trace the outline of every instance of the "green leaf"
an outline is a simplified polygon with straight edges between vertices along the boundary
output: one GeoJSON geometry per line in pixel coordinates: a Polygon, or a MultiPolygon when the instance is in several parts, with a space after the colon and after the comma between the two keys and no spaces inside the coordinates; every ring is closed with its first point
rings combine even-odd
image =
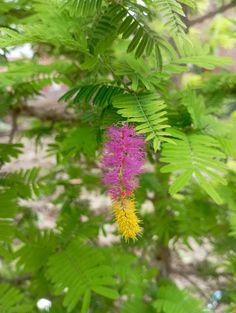
{"type": "Polygon", "coordinates": [[[84,62],[79,65],[82,70],[92,70],[98,63],[98,59],[95,57],[87,57],[84,62]]]}
{"type": "Polygon", "coordinates": [[[129,122],[134,122],[139,124],[136,127],[136,131],[141,134],[146,134],[146,140],[153,140],[153,144],[155,152],[159,147],[160,141],[168,141],[169,133],[164,130],[169,127],[170,127],[167,122],[166,111],[166,104],[160,98],[157,94],[153,94],[125,94],[120,96],[116,96],[112,99],[112,103],[114,107],[118,109],[118,113],[123,117],[128,119],[129,122]]]}
{"type": "Polygon", "coordinates": [[[17,156],[22,153],[23,144],[6,144],[0,143],[0,163],[3,163],[10,162],[11,157],[15,158],[19,157],[17,156]]]}
{"type": "Polygon", "coordinates": [[[33,303],[29,303],[31,302],[26,298],[24,294],[22,293],[17,289],[7,284],[0,284],[0,309],[1,313],[25,313],[32,312],[33,308],[33,303]]]}
{"type": "Polygon", "coordinates": [[[194,298],[189,295],[186,291],[178,289],[178,288],[173,285],[165,285],[167,286],[162,286],[158,291],[157,295],[157,299],[153,304],[156,310],[156,312],[171,313],[202,313],[206,312],[201,303],[201,302],[194,298]]]}
{"type": "Polygon", "coordinates": [[[31,271],[35,272],[41,269],[46,263],[49,257],[54,250],[56,246],[57,242],[57,236],[52,232],[54,231],[45,230],[41,232],[39,231],[35,231],[31,230],[25,240],[23,237],[24,242],[22,246],[15,252],[15,258],[17,258],[17,264],[23,267],[25,271],[31,271]]]}
{"type": "Polygon", "coordinates": [[[96,290],[97,287],[107,287],[112,286],[116,283],[113,277],[113,270],[107,263],[101,251],[97,249],[82,244],[80,239],[76,239],[69,244],[64,251],[59,252],[51,256],[48,263],[48,269],[47,273],[55,288],[56,293],[60,294],[64,293],[65,288],[69,288],[65,295],[63,303],[67,308],[69,312],[72,311],[82,296],[89,291],[96,290]]]}
{"type": "Polygon", "coordinates": [[[129,313],[133,312],[138,313],[154,313],[156,312],[154,308],[149,304],[142,300],[144,299],[137,297],[132,297],[132,298],[125,302],[122,306],[120,313],[129,313]]]}
{"type": "MultiPolygon", "coordinates": [[[[130,6],[132,6],[132,10],[136,10],[138,6],[134,6],[130,3],[124,3],[114,4],[114,3],[108,6],[105,11],[95,22],[92,28],[90,43],[96,55],[109,49],[116,38],[121,34],[123,39],[132,38],[127,49],[127,53],[134,53],[135,57],[139,58],[142,56],[148,56],[158,50],[159,52],[156,56],[160,69],[162,62],[162,51],[165,50],[170,57],[172,54],[177,55],[171,45],[169,45],[167,41],[162,38],[148,26],[148,24],[144,18],[141,18],[141,14],[137,13],[138,17],[131,13],[130,6]]],[[[141,7],[142,11],[145,7],[141,7]]]]}
{"type": "Polygon", "coordinates": [[[88,313],[91,299],[91,291],[89,290],[87,290],[84,295],[83,298],[82,306],[81,311],[81,313],[88,313]]]}
{"type": "MultiPolygon", "coordinates": [[[[182,19],[185,15],[185,14],[182,7],[180,3],[178,3],[182,1],[172,0],[161,0],[157,1],[157,8],[162,12],[163,16],[166,21],[165,25],[169,28],[170,32],[175,36],[180,36],[184,38],[186,25],[183,23],[182,19]]],[[[191,3],[186,3],[184,4],[188,5],[191,3]]],[[[191,4],[192,6],[192,1],[191,4]]]]}
{"type": "Polygon", "coordinates": [[[28,22],[21,25],[20,30],[15,31],[6,27],[0,28],[1,35],[0,38],[0,47],[3,48],[21,45],[28,43],[47,43],[55,47],[62,46],[68,51],[75,49],[76,50],[87,54],[87,41],[84,32],[81,31],[81,23],[76,16],[70,16],[67,10],[62,9],[61,1],[55,1],[40,1],[33,4],[34,14],[28,17],[28,22]]]}
{"type": "Polygon", "coordinates": [[[119,293],[116,290],[100,286],[96,286],[98,287],[94,287],[93,290],[95,292],[98,294],[111,299],[115,299],[114,300],[118,298],[119,297],[119,293]]]}
{"type": "Polygon", "coordinates": [[[97,134],[96,129],[93,128],[86,125],[82,125],[77,128],[67,132],[66,138],[59,143],[59,150],[62,155],[63,155],[65,161],[69,158],[77,156],[77,154],[82,152],[83,153],[87,156],[92,158],[95,154],[97,146],[97,134]]]}
{"type": "Polygon", "coordinates": [[[178,64],[191,64],[204,68],[211,70],[215,68],[215,67],[222,66],[231,65],[233,64],[233,60],[229,57],[208,56],[204,56],[198,55],[197,56],[193,56],[185,57],[177,59],[174,60],[173,63],[178,64]]]}
{"type": "Polygon", "coordinates": [[[184,187],[189,181],[192,176],[192,171],[190,170],[186,170],[182,175],[178,176],[172,184],[169,190],[171,194],[175,194],[176,193],[184,187]]]}
{"type": "Polygon", "coordinates": [[[0,192],[0,218],[13,218],[15,215],[18,209],[18,207],[16,201],[16,195],[14,191],[12,190],[8,190],[0,192]]]}
{"type": "Polygon", "coordinates": [[[87,105],[87,106],[91,104],[104,108],[111,104],[112,97],[116,95],[121,94],[124,92],[122,88],[108,84],[102,83],[100,84],[96,84],[84,85],[76,87],[70,90],[63,95],[59,100],[60,101],[65,101],[72,100],[72,103],[78,105],[87,105]]]}
{"type": "Polygon", "coordinates": [[[15,192],[15,194],[22,198],[27,198],[25,199],[31,198],[36,195],[37,196],[39,195],[40,191],[41,184],[40,180],[39,175],[40,168],[36,167],[26,170],[20,170],[15,172],[9,173],[3,174],[5,175],[0,176],[0,185],[11,188],[12,192],[15,192]]]}
{"type": "Polygon", "coordinates": [[[201,173],[201,172],[196,171],[196,173],[195,174],[200,186],[205,190],[208,194],[217,204],[221,204],[223,203],[222,199],[215,189],[212,186],[205,178],[201,173]]]}
{"type": "Polygon", "coordinates": [[[86,18],[84,17],[92,16],[101,10],[102,0],[67,0],[63,2],[62,9],[65,9],[69,11],[71,17],[81,17],[86,18]]]}
{"type": "Polygon", "coordinates": [[[10,220],[4,219],[0,219],[0,241],[8,241],[13,238],[12,237],[15,231],[15,228],[13,222],[10,220]]]}
{"type": "Polygon", "coordinates": [[[226,174],[226,167],[222,160],[226,157],[219,149],[220,147],[217,141],[210,136],[197,134],[185,134],[179,131],[173,129],[169,131],[175,139],[173,139],[175,144],[169,143],[163,144],[163,147],[161,161],[169,164],[162,167],[160,171],[164,173],[169,172],[176,173],[177,179],[174,174],[175,179],[170,188],[170,193],[173,194],[177,192],[187,185],[191,177],[195,177],[202,188],[219,204],[223,202],[214,187],[214,185],[221,184],[226,184],[227,182],[223,175],[226,174]]]}

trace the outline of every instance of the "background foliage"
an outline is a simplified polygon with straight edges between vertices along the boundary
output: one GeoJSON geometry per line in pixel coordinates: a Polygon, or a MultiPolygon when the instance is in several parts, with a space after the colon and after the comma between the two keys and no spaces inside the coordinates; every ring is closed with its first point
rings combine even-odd
{"type": "MultiPolygon", "coordinates": [[[[216,279],[224,295],[223,300],[225,312],[234,312],[236,308],[235,286],[236,268],[236,162],[236,117],[235,113],[236,77],[230,67],[232,59],[218,55],[221,47],[232,48],[235,42],[235,20],[218,15],[200,34],[192,26],[234,6],[235,2],[214,1],[215,9],[209,13],[202,13],[207,6],[207,1],[180,0],[111,1],[107,0],[17,0],[1,1],[0,10],[0,115],[6,122],[11,116],[12,126],[8,142],[0,143],[0,312],[5,313],[40,312],[36,304],[41,297],[51,300],[50,313],[72,312],[171,313],[210,312],[206,308],[206,299],[198,296],[199,286],[194,286],[193,290],[181,290],[175,284],[172,276],[175,257],[181,246],[190,249],[193,238],[200,246],[207,242],[216,261],[194,269],[206,280],[216,279]],[[135,125],[137,132],[144,134],[147,141],[147,171],[142,176],[136,196],[139,213],[142,219],[143,235],[135,242],[124,243],[117,234],[109,204],[98,210],[91,209],[91,203],[83,198],[84,192],[96,192],[97,198],[106,193],[102,184],[99,161],[106,128],[111,124],[121,125],[124,120],[135,125]],[[14,138],[21,123],[26,124],[20,134],[33,139],[38,146],[48,136],[54,141],[47,146],[47,152],[57,161],[50,169],[37,167],[8,172],[4,167],[23,152],[22,139],[14,138]],[[53,202],[58,209],[54,229],[39,227],[37,212],[30,208],[27,201],[47,198],[53,195],[53,202]],[[62,109],[55,111],[30,105],[50,85],[63,84],[67,91],[57,100],[62,109]],[[33,56],[13,60],[10,56],[15,47],[30,44],[33,56]],[[101,236],[110,238],[108,246],[101,243],[101,236]],[[151,203],[151,210],[145,210],[143,204],[151,203]]],[[[189,276],[183,269],[179,275],[189,276]]]]}

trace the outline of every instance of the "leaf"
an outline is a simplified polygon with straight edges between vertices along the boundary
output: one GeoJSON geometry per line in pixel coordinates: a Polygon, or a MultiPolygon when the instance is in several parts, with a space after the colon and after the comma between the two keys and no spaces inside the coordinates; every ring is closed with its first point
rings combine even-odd
{"type": "Polygon", "coordinates": [[[0,143],[0,163],[3,163],[10,162],[10,158],[13,157],[13,158],[17,158],[20,153],[21,155],[23,146],[22,144],[6,144],[0,143]]]}
{"type": "Polygon", "coordinates": [[[119,297],[119,293],[116,290],[105,287],[99,286],[95,287],[94,286],[93,291],[96,292],[98,294],[111,299],[115,299],[114,300],[118,298],[119,297]]]}
{"type": "Polygon", "coordinates": [[[82,304],[81,313],[88,313],[91,299],[91,291],[89,290],[87,290],[84,295],[82,304]]]}
{"type": "Polygon", "coordinates": [[[94,68],[98,63],[98,59],[95,57],[87,57],[84,62],[79,65],[79,67],[83,70],[90,70],[94,69],[94,68]]]}
{"type": "Polygon", "coordinates": [[[99,106],[103,108],[106,108],[111,102],[112,97],[116,95],[121,94],[124,92],[122,88],[115,86],[103,83],[99,84],[96,84],[84,85],[76,87],[70,90],[63,95],[59,100],[60,101],[65,101],[72,100],[72,103],[78,105],[86,104],[87,106],[92,103],[96,106],[99,106]]]}
{"type": "Polygon", "coordinates": [[[160,90],[165,91],[166,84],[166,80],[168,76],[164,70],[162,73],[158,72],[157,74],[156,70],[151,70],[143,59],[136,59],[131,56],[127,56],[124,61],[122,61],[114,65],[114,70],[115,74],[121,76],[123,80],[129,80],[132,85],[132,90],[137,91],[141,88],[145,88],[149,91],[153,91],[160,90]]]}
{"type": "MultiPolygon", "coordinates": [[[[182,7],[180,3],[178,3],[182,1],[172,0],[158,0],[157,3],[157,7],[161,12],[163,14],[163,18],[166,20],[165,25],[169,28],[170,32],[176,36],[180,36],[184,38],[186,25],[183,22],[181,18],[185,16],[185,14],[182,7]]],[[[188,3],[184,3],[188,5],[190,4],[188,3]]]]}
{"type": "Polygon", "coordinates": [[[184,291],[179,289],[173,285],[165,285],[167,286],[162,286],[158,291],[157,295],[157,299],[153,304],[158,313],[160,312],[167,313],[190,313],[188,312],[195,313],[202,313],[206,312],[201,303],[196,299],[187,294],[188,293],[184,291]]]}
{"type": "Polygon", "coordinates": [[[59,146],[59,151],[63,156],[65,161],[69,159],[67,158],[71,158],[77,156],[77,154],[82,153],[89,157],[93,157],[95,155],[97,146],[97,134],[96,129],[93,128],[86,125],[82,125],[77,128],[70,131],[69,130],[65,139],[60,141],[59,146]]]}
{"type": "Polygon", "coordinates": [[[169,131],[175,139],[173,139],[175,144],[169,143],[163,144],[163,147],[161,161],[169,164],[162,167],[160,171],[164,173],[168,172],[172,172],[176,174],[177,178],[175,177],[174,181],[170,189],[170,193],[173,194],[177,192],[187,185],[191,177],[195,177],[201,187],[213,198],[216,203],[220,204],[222,201],[214,187],[214,184],[226,184],[227,182],[223,175],[226,173],[226,167],[222,160],[226,157],[219,149],[220,147],[217,141],[210,136],[197,134],[185,134],[179,131],[173,129],[169,131]]]}
{"type": "Polygon", "coordinates": [[[7,284],[0,284],[0,309],[1,313],[25,313],[32,312],[33,308],[33,303],[30,303],[23,293],[22,293],[17,289],[7,284]]]}
{"type": "Polygon", "coordinates": [[[137,297],[133,298],[132,296],[132,299],[128,299],[122,306],[120,313],[129,313],[133,312],[138,313],[154,313],[156,312],[154,308],[149,304],[144,301],[143,301],[142,297],[141,299],[137,297]]]}
{"type": "Polygon", "coordinates": [[[28,239],[23,239],[24,241],[22,247],[15,252],[15,258],[17,258],[17,262],[18,266],[23,266],[25,271],[32,271],[34,272],[40,270],[44,266],[48,259],[51,254],[55,248],[57,243],[57,236],[51,231],[47,230],[41,231],[37,231],[30,231],[28,239]]]}
{"type": "Polygon", "coordinates": [[[0,30],[1,35],[0,38],[0,47],[3,48],[21,45],[28,43],[48,43],[54,47],[63,46],[68,51],[76,49],[86,54],[88,53],[87,46],[87,41],[85,37],[85,33],[80,29],[80,20],[75,16],[70,16],[66,10],[62,10],[62,6],[60,1],[50,0],[52,1],[38,1],[33,3],[34,14],[30,15],[27,19],[27,23],[22,24],[19,30],[15,31],[6,27],[1,27],[0,30]]]}
{"type": "Polygon", "coordinates": [[[219,66],[231,65],[233,64],[233,60],[229,57],[208,56],[207,55],[202,56],[198,55],[199,56],[193,56],[185,57],[177,59],[174,60],[173,63],[178,64],[192,64],[201,67],[211,70],[219,66]]]}
{"type": "Polygon", "coordinates": [[[0,191],[0,218],[13,218],[15,215],[18,209],[18,207],[16,201],[16,195],[14,191],[10,190],[0,191]]]}
{"type": "Polygon", "coordinates": [[[65,295],[63,303],[67,308],[70,313],[73,310],[81,297],[90,290],[90,291],[98,289],[98,291],[108,294],[106,289],[100,289],[98,288],[112,286],[116,283],[113,277],[113,271],[111,267],[107,265],[107,263],[100,250],[82,244],[80,239],[76,239],[67,246],[65,250],[51,256],[49,260],[47,273],[55,288],[56,293],[59,294],[63,293],[64,289],[69,288],[65,295]]]}
{"type": "Polygon", "coordinates": [[[207,126],[206,121],[206,117],[207,113],[206,112],[204,100],[202,96],[198,95],[197,95],[195,91],[190,89],[189,90],[187,89],[183,94],[181,101],[184,106],[186,106],[192,120],[194,128],[198,129],[202,129],[206,127],[207,126]]]}
{"type": "Polygon", "coordinates": [[[196,172],[196,177],[200,185],[208,194],[216,203],[221,204],[223,202],[220,196],[217,192],[212,186],[205,178],[201,173],[202,172],[196,172]]]}
{"type": "Polygon", "coordinates": [[[13,238],[11,237],[14,235],[15,229],[13,222],[10,220],[4,219],[0,219],[0,241],[8,241],[13,238]]]}
{"type": "Polygon", "coordinates": [[[177,177],[171,186],[169,190],[171,194],[175,194],[176,193],[184,187],[188,182],[192,176],[192,171],[190,170],[186,170],[182,175],[177,177]]]}
{"type": "Polygon", "coordinates": [[[36,195],[37,197],[39,194],[41,185],[39,175],[40,168],[36,167],[33,167],[33,168],[25,170],[20,170],[15,172],[3,174],[4,175],[0,175],[0,185],[7,187],[10,187],[12,191],[14,191],[19,197],[27,199],[31,198],[36,195]]]}
{"type": "Polygon", "coordinates": [[[18,60],[9,62],[7,67],[7,71],[0,73],[0,87],[5,88],[10,85],[15,88],[23,88],[30,94],[34,92],[36,93],[48,84],[52,84],[54,82],[67,82],[65,75],[71,71],[72,69],[71,63],[67,61],[62,62],[60,61],[56,61],[51,64],[44,65],[34,62],[30,63],[26,61],[21,61],[18,60]],[[28,88],[27,84],[30,85],[28,88]]]}
{"type": "Polygon", "coordinates": [[[91,36],[91,42],[90,44],[95,54],[98,54],[110,48],[115,39],[120,35],[125,39],[132,38],[127,49],[127,53],[134,53],[135,57],[139,58],[146,55],[147,56],[158,51],[156,55],[159,68],[161,69],[162,65],[162,50],[165,50],[169,56],[177,56],[172,46],[149,27],[144,18],[141,18],[142,15],[138,13],[134,14],[131,14],[130,5],[122,4],[112,4],[107,7],[103,15],[99,16],[92,27],[91,36]]]}
{"type": "Polygon", "coordinates": [[[70,16],[82,17],[84,18],[88,16],[92,16],[101,10],[102,0],[67,0],[63,3],[62,8],[63,9],[69,10],[70,16]]]}
{"type": "Polygon", "coordinates": [[[169,133],[164,130],[169,127],[170,127],[167,122],[166,111],[166,104],[161,100],[159,96],[153,93],[147,94],[125,94],[120,96],[116,96],[112,99],[112,103],[114,107],[118,109],[118,113],[123,117],[127,118],[129,122],[134,122],[139,124],[136,127],[136,131],[141,134],[147,135],[146,140],[153,140],[153,145],[155,152],[159,147],[160,141],[168,141],[171,139],[168,139],[169,133]]]}

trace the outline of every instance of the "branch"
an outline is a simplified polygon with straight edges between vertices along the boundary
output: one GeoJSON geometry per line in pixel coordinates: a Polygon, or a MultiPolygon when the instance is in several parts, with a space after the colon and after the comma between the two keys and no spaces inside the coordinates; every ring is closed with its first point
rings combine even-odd
{"type": "Polygon", "coordinates": [[[27,281],[32,279],[32,276],[30,275],[24,275],[26,276],[22,276],[13,278],[7,278],[0,276],[0,283],[6,283],[14,285],[20,285],[26,282],[27,281]]]}
{"type": "Polygon", "coordinates": [[[18,117],[19,113],[18,110],[13,110],[12,113],[12,126],[11,131],[9,135],[9,143],[12,143],[14,138],[14,136],[16,132],[18,127],[17,122],[18,117]]]}
{"type": "Polygon", "coordinates": [[[62,122],[76,122],[79,120],[74,115],[64,111],[65,112],[60,112],[56,110],[42,110],[42,108],[39,109],[35,107],[26,105],[22,105],[20,108],[20,114],[25,116],[34,117],[35,117],[43,121],[62,122]]]}
{"type": "Polygon", "coordinates": [[[232,0],[230,3],[223,5],[215,10],[208,13],[198,18],[189,21],[187,27],[188,25],[188,27],[196,24],[201,23],[205,20],[213,17],[217,14],[225,12],[225,11],[230,9],[236,6],[236,0],[232,0]]]}
{"type": "Polygon", "coordinates": [[[194,278],[193,278],[188,274],[185,273],[185,270],[181,271],[176,271],[173,273],[181,276],[193,286],[194,286],[194,287],[198,292],[201,296],[207,300],[208,300],[208,296],[205,293],[198,285],[198,281],[194,281],[194,278]]]}

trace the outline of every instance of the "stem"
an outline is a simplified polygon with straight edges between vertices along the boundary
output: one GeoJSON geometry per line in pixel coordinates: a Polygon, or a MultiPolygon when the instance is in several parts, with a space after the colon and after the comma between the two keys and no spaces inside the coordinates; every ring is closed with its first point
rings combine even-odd
{"type": "Polygon", "coordinates": [[[161,277],[169,277],[169,276],[171,272],[171,254],[170,250],[168,246],[162,245],[160,248],[159,254],[158,256],[158,260],[161,261],[161,274],[160,272],[161,277]]]}
{"type": "Polygon", "coordinates": [[[12,143],[14,138],[14,136],[16,132],[18,127],[17,122],[18,117],[19,113],[19,111],[15,109],[12,112],[12,126],[11,131],[9,135],[9,143],[12,143]]]}
{"type": "Polygon", "coordinates": [[[234,0],[229,3],[224,5],[223,5],[215,10],[208,13],[202,16],[188,22],[188,27],[196,24],[201,23],[205,20],[211,18],[220,13],[224,13],[223,12],[232,8],[235,6],[236,6],[236,0],[234,0]]]}

